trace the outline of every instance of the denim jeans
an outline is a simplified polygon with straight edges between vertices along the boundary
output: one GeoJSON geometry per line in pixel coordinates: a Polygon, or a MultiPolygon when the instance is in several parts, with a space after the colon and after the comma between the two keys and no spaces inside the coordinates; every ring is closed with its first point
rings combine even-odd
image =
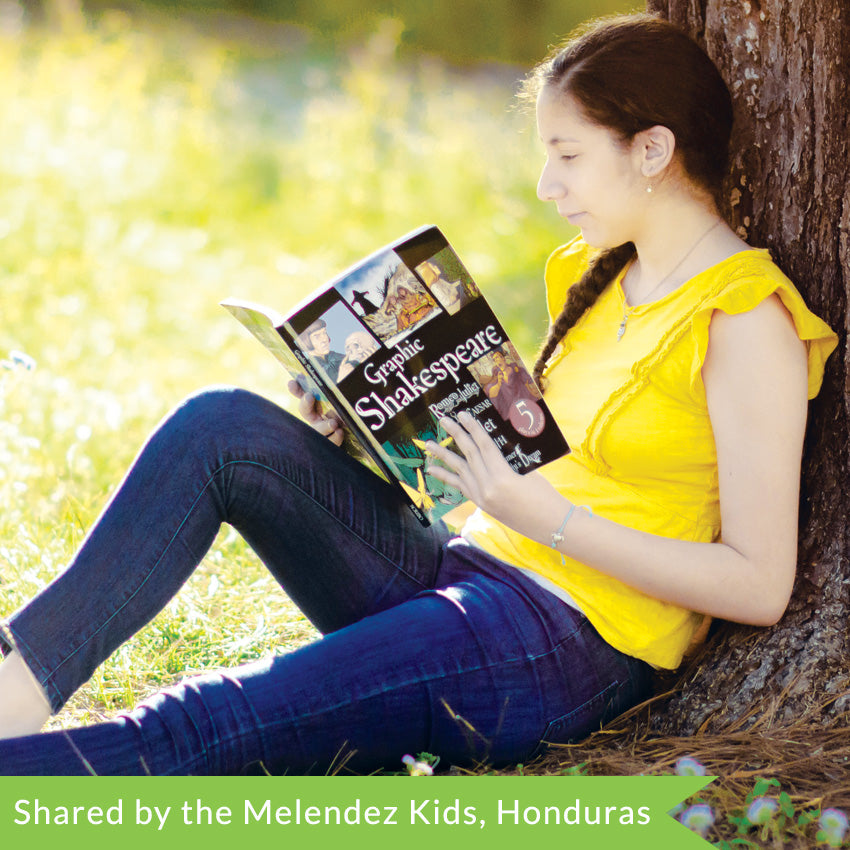
{"type": "Polygon", "coordinates": [[[0,741],[0,774],[228,774],[252,772],[324,773],[343,760],[349,770],[399,769],[402,754],[426,751],[439,755],[444,764],[507,763],[532,759],[546,744],[579,738],[649,694],[651,676],[647,665],[606,645],[586,618],[522,573],[452,536],[442,524],[423,529],[391,487],[311,429],[267,400],[242,390],[212,389],[190,398],[167,417],[151,437],[67,570],[5,624],[4,652],[14,646],[43,685],[55,712],[117,646],[149,621],[172,598],[210,547],[222,521],[237,529],[324,637],[299,649],[225,672],[189,679],[111,721],[87,727],[0,741]]]}

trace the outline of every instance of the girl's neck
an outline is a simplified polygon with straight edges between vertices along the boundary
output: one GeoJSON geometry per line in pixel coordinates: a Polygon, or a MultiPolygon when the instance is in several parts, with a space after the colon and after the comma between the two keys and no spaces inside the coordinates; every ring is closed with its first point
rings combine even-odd
{"type": "Polygon", "coordinates": [[[724,222],[713,205],[668,203],[655,205],[648,203],[645,219],[646,224],[635,237],[636,257],[624,276],[623,287],[630,304],[637,304],[661,298],[700,272],[727,257],[748,247],[724,222]]]}

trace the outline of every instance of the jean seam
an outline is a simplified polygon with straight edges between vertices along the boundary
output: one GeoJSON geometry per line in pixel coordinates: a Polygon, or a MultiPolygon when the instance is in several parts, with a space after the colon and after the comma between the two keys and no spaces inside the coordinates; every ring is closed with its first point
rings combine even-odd
{"type": "MultiPolygon", "coordinates": [[[[427,685],[435,681],[444,681],[473,673],[478,673],[512,664],[522,663],[529,661],[536,662],[559,651],[563,645],[572,639],[577,629],[544,652],[533,654],[518,654],[508,659],[503,659],[444,673],[430,675],[406,680],[398,683],[389,689],[374,688],[368,694],[357,697],[357,702],[362,703],[383,695],[390,691],[408,687],[414,684],[427,685]]],[[[334,711],[352,701],[348,700],[323,707],[320,711],[299,714],[295,716],[290,715],[264,723],[257,722],[252,732],[264,733],[273,730],[282,724],[298,723],[303,719],[334,711]]],[[[207,760],[208,752],[212,747],[220,745],[226,746],[248,734],[243,730],[237,730],[225,737],[217,734],[215,740],[204,746],[203,752],[194,755],[186,762],[176,765],[172,773],[186,768],[189,763],[196,764],[207,760]]],[[[247,707],[252,715],[257,716],[249,702],[247,707]]]]}
{"type": "Polygon", "coordinates": [[[582,703],[571,710],[551,720],[547,723],[539,742],[530,758],[535,758],[543,753],[553,742],[548,741],[547,735],[556,726],[562,724],[568,724],[571,719],[578,716],[593,703],[602,699],[604,704],[608,702],[609,695],[614,695],[619,692],[623,685],[618,677],[582,703]]]}
{"type": "MultiPolygon", "coordinates": [[[[8,623],[5,622],[0,625],[0,639],[10,648],[10,652],[17,652],[23,656],[20,647],[26,648],[27,655],[32,657],[32,661],[37,664],[39,668],[45,676],[45,679],[49,678],[50,673],[23,638],[14,632],[12,628],[8,623]]],[[[46,681],[41,681],[36,675],[36,678],[43,687],[47,687],[46,681]]],[[[34,676],[31,664],[24,659],[34,676]]]]}
{"type": "MultiPolygon", "coordinates": [[[[203,496],[207,491],[215,478],[228,467],[242,464],[258,467],[284,480],[299,491],[338,523],[343,526],[380,557],[384,559],[400,572],[423,588],[428,587],[388,556],[346,523],[289,476],[265,464],[256,461],[241,459],[227,461],[211,473],[153,565],[135,589],[97,628],[92,631],[63,659],[47,673],[51,685],[64,703],[67,698],[63,693],[52,681],[58,671],[79,652],[91,639],[105,628],[138,594],[151,579],[203,496]]],[[[45,669],[40,661],[39,666],[45,669]]]]}

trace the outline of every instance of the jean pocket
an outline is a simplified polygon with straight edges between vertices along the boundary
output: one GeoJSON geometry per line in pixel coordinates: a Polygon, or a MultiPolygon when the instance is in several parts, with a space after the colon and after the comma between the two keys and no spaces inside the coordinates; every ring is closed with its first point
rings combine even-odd
{"type": "Polygon", "coordinates": [[[550,744],[565,744],[583,738],[597,729],[616,712],[612,712],[617,700],[620,683],[615,681],[581,705],[549,723],[537,747],[531,757],[542,755],[550,744]]]}

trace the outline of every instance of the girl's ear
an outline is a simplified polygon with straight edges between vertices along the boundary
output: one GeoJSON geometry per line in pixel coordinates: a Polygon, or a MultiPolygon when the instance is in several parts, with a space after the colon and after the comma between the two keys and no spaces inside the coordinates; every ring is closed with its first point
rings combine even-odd
{"type": "Polygon", "coordinates": [[[659,177],[672,161],[676,144],[675,136],[670,129],[662,125],[656,125],[636,134],[633,140],[633,149],[639,160],[641,174],[647,178],[659,177]]]}

